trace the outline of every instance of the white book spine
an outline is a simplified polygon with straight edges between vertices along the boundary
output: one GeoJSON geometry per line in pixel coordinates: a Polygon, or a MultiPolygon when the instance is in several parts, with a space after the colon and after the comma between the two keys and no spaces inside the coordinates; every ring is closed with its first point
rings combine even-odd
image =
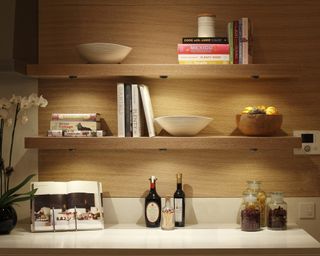
{"type": "Polygon", "coordinates": [[[248,32],[249,32],[248,22],[248,18],[245,17],[241,19],[242,23],[242,58],[243,59],[242,64],[249,64],[249,58],[248,54],[249,54],[248,50],[249,36],[248,32]]]}
{"type": "Polygon", "coordinates": [[[144,111],[147,125],[149,137],[153,137],[155,136],[154,121],[152,105],[149,91],[147,86],[145,85],[139,85],[142,101],[144,111]]]}
{"type": "Polygon", "coordinates": [[[141,124],[140,115],[139,96],[139,89],[137,84],[132,84],[132,119],[133,137],[141,137],[141,124]]]}
{"type": "Polygon", "coordinates": [[[229,54],[178,54],[178,60],[220,60],[229,61],[229,54]]]}
{"type": "Polygon", "coordinates": [[[118,83],[117,86],[117,108],[118,128],[118,137],[125,137],[125,114],[124,110],[125,106],[124,107],[125,102],[124,97],[124,84],[122,83],[118,83]]]}

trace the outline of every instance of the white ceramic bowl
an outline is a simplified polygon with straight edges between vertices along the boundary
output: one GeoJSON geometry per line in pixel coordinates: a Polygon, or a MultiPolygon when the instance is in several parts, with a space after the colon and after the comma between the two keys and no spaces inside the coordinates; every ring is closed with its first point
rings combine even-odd
{"type": "Polygon", "coordinates": [[[89,63],[102,64],[112,64],[121,63],[127,56],[130,52],[131,52],[132,48],[127,46],[109,43],[89,43],[85,44],[81,44],[76,46],[76,48],[79,53],[81,57],[89,63]]]}
{"type": "Polygon", "coordinates": [[[174,136],[193,136],[197,134],[209,124],[212,120],[212,118],[201,116],[162,116],[164,117],[159,117],[154,119],[156,123],[158,123],[161,127],[169,133],[174,136]]]}

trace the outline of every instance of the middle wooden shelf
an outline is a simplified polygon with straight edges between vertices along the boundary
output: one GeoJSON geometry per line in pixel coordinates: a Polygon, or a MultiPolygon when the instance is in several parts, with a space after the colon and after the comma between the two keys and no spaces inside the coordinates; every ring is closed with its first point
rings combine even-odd
{"type": "Polygon", "coordinates": [[[123,138],[111,136],[103,137],[53,137],[40,136],[36,137],[25,137],[25,148],[50,149],[56,150],[63,149],[97,150],[152,150],[150,149],[162,150],[170,149],[177,150],[221,150],[244,149],[284,149],[301,148],[301,138],[289,136],[265,137],[230,136],[209,136],[187,137],[165,137],[161,136],[151,137],[140,137],[136,138],[128,137],[123,138]]]}

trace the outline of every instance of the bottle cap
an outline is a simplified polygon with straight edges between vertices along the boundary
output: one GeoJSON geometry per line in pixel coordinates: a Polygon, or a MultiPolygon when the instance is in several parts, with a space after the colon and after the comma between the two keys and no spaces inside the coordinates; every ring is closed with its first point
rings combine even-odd
{"type": "Polygon", "coordinates": [[[150,183],[154,183],[157,179],[156,176],[152,176],[148,179],[152,182],[150,183]]]}
{"type": "Polygon", "coordinates": [[[177,180],[178,183],[182,183],[182,173],[178,173],[176,174],[177,180]]]}
{"type": "Polygon", "coordinates": [[[216,15],[211,13],[201,13],[203,14],[198,14],[198,17],[216,17],[216,15]]]}
{"type": "Polygon", "coordinates": [[[251,181],[247,181],[247,184],[250,188],[255,189],[259,189],[261,185],[261,181],[253,180],[251,181]]]}

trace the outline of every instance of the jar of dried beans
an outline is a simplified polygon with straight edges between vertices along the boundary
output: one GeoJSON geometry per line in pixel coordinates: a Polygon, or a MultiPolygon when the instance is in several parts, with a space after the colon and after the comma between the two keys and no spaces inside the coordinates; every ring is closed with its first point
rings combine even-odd
{"type": "Polygon", "coordinates": [[[260,223],[261,227],[267,226],[266,225],[266,198],[267,198],[266,194],[261,188],[261,181],[258,181],[254,180],[252,181],[247,181],[247,187],[246,191],[256,193],[257,195],[257,200],[259,204],[260,208],[260,223]]]}
{"type": "Polygon", "coordinates": [[[272,192],[271,195],[271,200],[269,204],[268,205],[268,222],[267,224],[269,229],[276,230],[283,230],[287,229],[287,205],[285,201],[283,199],[283,193],[281,192],[272,192]]]}
{"type": "Polygon", "coordinates": [[[257,200],[257,194],[252,192],[243,192],[243,202],[241,206],[241,230],[246,231],[259,231],[260,229],[260,208],[259,204],[257,200]]]}

